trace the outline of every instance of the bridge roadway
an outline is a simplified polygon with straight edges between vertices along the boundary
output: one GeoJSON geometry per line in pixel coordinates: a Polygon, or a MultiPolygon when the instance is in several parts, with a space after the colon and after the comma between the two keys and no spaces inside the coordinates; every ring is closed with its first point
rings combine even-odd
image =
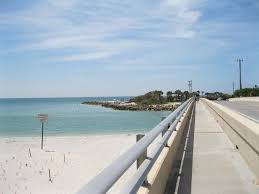
{"type": "MultiPolygon", "coordinates": [[[[191,127],[186,143],[187,146],[183,155],[180,169],[179,173],[178,182],[174,188],[167,188],[165,194],[241,194],[254,194],[259,193],[259,186],[256,186],[255,182],[256,178],[249,169],[247,165],[227,136],[203,103],[201,101],[196,104],[195,116],[193,120],[193,127],[191,127]]],[[[171,185],[169,181],[167,185],[171,185]]]]}
{"type": "Polygon", "coordinates": [[[218,101],[216,102],[227,107],[235,111],[236,111],[244,116],[245,116],[259,123],[259,101],[249,101],[218,101]]]}

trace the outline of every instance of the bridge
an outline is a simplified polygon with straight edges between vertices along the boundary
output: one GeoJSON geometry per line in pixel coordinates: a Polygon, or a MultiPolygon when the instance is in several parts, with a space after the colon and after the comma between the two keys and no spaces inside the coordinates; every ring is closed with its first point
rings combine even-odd
{"type": "Polygon", "coordinates": [[[259,193],[259,103],[258,98],[246,100],[242,99],[238,101],[210,101],[206,99],[201,99],[197,102],[193,97],[185,102],[163,120],[133,146],[78,191],[78,194],[98,194],[107,193],[128,169],[138,161],[138,168],[136,172],[124,186],[120,193],[123,194],[133,193],[142,194],[250,194],[259,193]]]}

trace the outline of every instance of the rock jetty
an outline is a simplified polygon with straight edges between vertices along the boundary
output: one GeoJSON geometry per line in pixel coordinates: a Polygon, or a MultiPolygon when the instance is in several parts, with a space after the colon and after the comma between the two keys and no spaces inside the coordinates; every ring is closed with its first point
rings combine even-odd
{"type": "Polygon", "coordinates": [[[112,101],[95,101],[93,102],[82,102],[82,104],[89,105],[96,105],[108,108],[111,108],[115,110],[120,110],[139,111],[171,111],[178,107],[180,103],[174,103],[156,104],[149,105],[143,104],[138,104],[134,102],[130,102],[112,101]]]}

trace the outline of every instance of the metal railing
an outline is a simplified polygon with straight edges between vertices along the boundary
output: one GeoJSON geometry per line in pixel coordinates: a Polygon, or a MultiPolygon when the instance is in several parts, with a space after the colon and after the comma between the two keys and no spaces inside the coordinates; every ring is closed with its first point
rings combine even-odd
{"type": "Polygon", "coordinates": [[[141,139],[123,154],[101,172],[88,183],[79,190],[76,194],[103,194],[107,192],[114,184],[124,173],[140,156],[157,137],[166,129],[167,129],[162,138],[158,143],[149,157],[146,158],[133,176],[123,189],[121,193],[123,194],[132,193],[136,193],[145,180],[149,171],[152,167],[162,150],[167,144],[167,142],[175,128],[176,128],[177,124],[187,108],[188,108],[195,99],[191,98],[182,104],[149,132],[141,139]]]}

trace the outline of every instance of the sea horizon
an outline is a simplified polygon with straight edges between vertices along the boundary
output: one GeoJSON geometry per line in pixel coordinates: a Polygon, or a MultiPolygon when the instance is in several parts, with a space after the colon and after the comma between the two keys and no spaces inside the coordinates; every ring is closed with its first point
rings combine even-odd
{"type": "Polygon", "coordinates": [[[131,98],[135,96],[122,96],[124,95],[120,96],[120,95],[118,96],[75,96],[67,97],[69,96],[63,97],[0,97],[0,100],[9,99],[51,99],[55,98],[53,99],[58,98],[115,98],[113,97],[120,98],[131,98]]]}

